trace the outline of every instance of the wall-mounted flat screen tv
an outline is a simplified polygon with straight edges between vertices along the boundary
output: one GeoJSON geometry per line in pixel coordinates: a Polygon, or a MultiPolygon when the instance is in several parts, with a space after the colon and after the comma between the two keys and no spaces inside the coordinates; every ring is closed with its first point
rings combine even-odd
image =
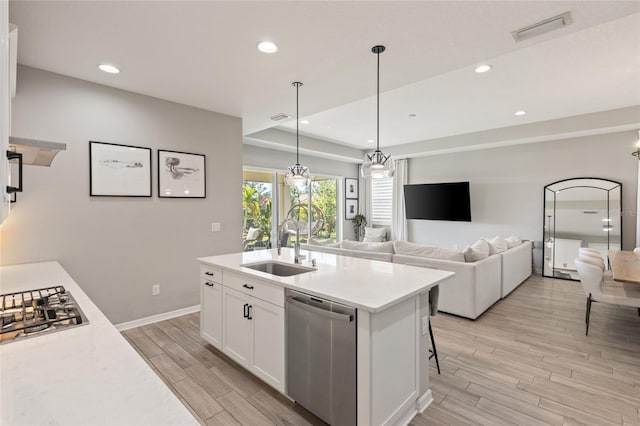
{"type": "Polygon", "coordinates": [[[454,182],[450,183],[420,184],[404,185],[404,189],[406,213],[406,219],[413,219],[455,221],[471,221],[470,197],[469,182],[454,182]]]}

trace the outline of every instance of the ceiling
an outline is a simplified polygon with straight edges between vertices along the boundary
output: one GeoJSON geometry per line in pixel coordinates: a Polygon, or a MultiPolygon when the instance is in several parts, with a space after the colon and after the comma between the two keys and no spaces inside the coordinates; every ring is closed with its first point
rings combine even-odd
{"type": "Polygon", "coordinates": [[[300,80],[305,84],[300,90],[300,115],[311,122],[300,129],[309,136],[361,149],[370,149],[369,139],[375,139],[375,57],[369,49],[378,42],[388,47],[381,57],[381,145],[394,145],[640,105],[640,1],[574,1],[366,2],[352,1],[324,2],[232,1],[226,2],[146,1],[142,2],[10,1],[10,20],[19,27],[18,63],[242,118],[245,136],[276,126],[291,132],[296,122],[274,123],[269,117],[278,113],[295,113],[295,91],[290,82],[300,80]],[[520,43],[513,42],[511,31],[570,10],[574,22],[567,27],[520,43]],[[271,56],[258,52],[255,45],[262,40],[276,41],[280,50],[271,56]],[[114,63],[123,71],[117,75],[102,74],[96,67],[102,62],[114,63]],[[475,74],[476,65],[487,62],[495,66],[489,73],[475,74]],[[512,112],[523,108],[529,114],[516,118],[512,112]]]}

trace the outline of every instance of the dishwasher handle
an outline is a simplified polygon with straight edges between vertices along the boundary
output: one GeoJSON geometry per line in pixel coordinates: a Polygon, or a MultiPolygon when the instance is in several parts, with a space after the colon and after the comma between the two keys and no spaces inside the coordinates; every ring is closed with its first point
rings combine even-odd
{"type": "Polygon", "coordinates": [[[287,302],[292,304],[302,309],[312,313],[327,317],[331,319],[345,322],[349,322],[353,321],[353,315],[344,314],[326,310],[321,308],[310,305],[291,296],[287,296],[287,302]]]}

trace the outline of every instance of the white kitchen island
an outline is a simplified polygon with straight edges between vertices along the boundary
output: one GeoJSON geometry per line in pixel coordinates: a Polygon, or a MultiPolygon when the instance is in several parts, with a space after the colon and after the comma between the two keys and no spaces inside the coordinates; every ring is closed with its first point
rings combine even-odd
{"type": "Polygon", "coordinates": [[[0,290],[2,294],[60,285],[70,292],[89,320],[88,324],[53,333],[47,333],[0,345],[0,425],[198,425],[196,420],[170,390],[143,360],[74,281],[56,261],[4,267],[0,268],[0,290]]]}
{"type": "Polygon", "coordinates": [[[446,280],[455,274],[450,272],[316,252],[301,251],[307,258],[301,266],[312,267],[309,258],[317,259],[317,266],[313,270],[297,275],[283,277],[240,266],[259,262],[272,261],[293,264],[293,249],[283,249],[280,256],[276,250],[264,250],[200,258],[201,265],[200,272],[202,293],[201,324],[201,336],[264,381],[286,395],[285,358],[285,288],[357,308],[357,424],[362,425],[391,425],[406,424],[432,402],[428,376],[429,369],[428,360],[428,290],[438,284],[446,285],[446,280]],[[248,317],[246,309],[249,305],[253,308],[248,317]],[[244,315],[236,314],[244,309],[244,315]]]}

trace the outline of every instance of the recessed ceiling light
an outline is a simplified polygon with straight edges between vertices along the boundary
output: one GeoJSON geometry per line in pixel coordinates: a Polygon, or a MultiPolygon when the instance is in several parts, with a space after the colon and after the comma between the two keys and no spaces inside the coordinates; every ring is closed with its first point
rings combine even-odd
{"type": "Polygon", "coordinates": [[[514,113],[515,116],[522,116],[526,114],[527,114],[527,112],[523,110],[519,110],[514,113]]]}
{"type": "Polygon", "coordinates": [[[483,64],[475,68],[475,72],[478,73],[484,73],[492,69],[492,66],[487,64],[483,64]]]}
{"type": "Polygon", "coordinates": [[[272,42],[268,41],[265,41],[258,43],[257,48],[258,46],[258,50],[264,53],[274,53],[278,51],[278,48],[276,44],[272,42]]]}
{"type": "Polygon", "coordinates": [[[112,65],[108,64],[102,64],[98,65],[98,67],[101,71],[112,74],[116,74],[120,73],[120,69],[112,65]]]}
{"type": "Polygon", "coordinates": [[[374,143],[374,140],[372,139],[367,140],[368,143],[374,143]]]}
{"type": "Polygon", "coordinates": [[[310,123],[309,120],[301,120],[300,123],[303,124],[308,124],[310,123]]]}

